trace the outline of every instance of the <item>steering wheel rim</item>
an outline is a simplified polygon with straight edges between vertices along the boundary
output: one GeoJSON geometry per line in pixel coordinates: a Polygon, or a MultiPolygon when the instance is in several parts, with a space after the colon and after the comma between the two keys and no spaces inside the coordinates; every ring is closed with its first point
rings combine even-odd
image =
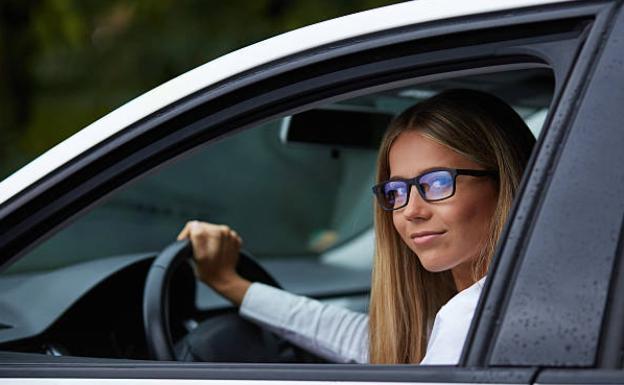
{"type": "MultiPolygon", "coordinates": [[[[170,332],[169,315],[169,284],[174,273],[181,264],[193,258],[192,243],[186,239],[169,244],[156,258],[151,266],[146,279],[143,298],[143,321],[149,355],[156,360],[167,361],[172,361],[176,360],[173,343],[170,332]]],[[[281,289],[277,281],[256,262],[249,252],[241,250],[236,270],[243,277],[254,282],[261,282],[281,289]]]]}

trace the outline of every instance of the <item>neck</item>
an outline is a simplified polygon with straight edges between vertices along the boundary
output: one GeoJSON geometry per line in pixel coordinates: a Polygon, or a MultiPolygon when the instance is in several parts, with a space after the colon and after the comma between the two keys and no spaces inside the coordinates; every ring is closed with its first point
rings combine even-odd
{"type": "Polygon", "coordinates": [[[472,264],[468,263],[457,266],[451,270],[455,285],[458,292],[462,291],[467,288],[473,285],[475,282],[473,274],[472,264]]]}

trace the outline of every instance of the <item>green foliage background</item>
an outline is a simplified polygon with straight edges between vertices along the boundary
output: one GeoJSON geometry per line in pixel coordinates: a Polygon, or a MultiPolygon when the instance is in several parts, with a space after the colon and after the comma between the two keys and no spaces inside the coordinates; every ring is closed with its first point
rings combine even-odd
{"type": "Polygon", "coordinates": [[[0,0],[0,180],[52,146],[108,112],[161,83],[227,52],[280,33],[323,20],[375,7],[399,2],[395,0],[154,0],[0,0]]]}

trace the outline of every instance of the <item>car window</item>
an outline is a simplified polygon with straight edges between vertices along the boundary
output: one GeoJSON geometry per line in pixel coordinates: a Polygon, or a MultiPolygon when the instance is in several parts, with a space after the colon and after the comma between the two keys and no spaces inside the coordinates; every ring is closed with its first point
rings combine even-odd
{"type": "MultiPolygon", "coordinates": [[[[123,339],[126,345],[118,349],[114,343],[102,342],[101,346],[110,346],[97,352],[86,350],[81,342],[70,338],[49,337],[56,343],[35,341],[46,352],[59,351],[65,354],[148,359],[137,310],[144,277],[154,256],[172,242],[187,220],[200,220],[230,225],[243,237],[245,250],[254,255],[285,289],[362,312],[367,312],[371,265],[374,250],[372,186],[375,180],[377,145],[392,118],[411,105],[449,88],[470,88],[488,91],[506,100],[523,118],[538,137],[552,97],[553,78],[549,69],[536,68],[445,79],[434,82],[410,84],[334,101],[229,133],[160,168],[110,195],[107,199],[41,244],[2,274],[7,289],[24,277],[31,276],[46,282],[87,281],[89,275],[101,275],[110,286],[127,293],[128,311],[118,321],[133,326],[124,328],[124,336],[112,336],[113,340],[123,339]]],[[[95,297],[101,300],[109,294],[95,288],[74,295],[62,294],[49,305],[67,312],[50,333],[62,335],[80,319],[89,312],[95,297]]],[[[196,285],[195,306],[202,313],[176,323],[191,331],[205,318],[232,306],[203,285],[196,285]]],[[[48,314],[32,314],[43,327],[52,322],[53,311],[48,314]]],[[[19,297],[11,300],[11,307],[25,307],[28,303],[19,297]]],[[[17,350],[32,351],[33,345],[18,345],[17,350]]],[[[174,338],[185,333],[181,329],[174,332],[174,338]]]]}

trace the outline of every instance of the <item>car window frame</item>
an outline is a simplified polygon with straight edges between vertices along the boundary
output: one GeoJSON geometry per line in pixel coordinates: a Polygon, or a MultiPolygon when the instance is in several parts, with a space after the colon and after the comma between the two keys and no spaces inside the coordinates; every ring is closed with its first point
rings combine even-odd
{"type": "MultiPolygon", "coordinates": [[[[199,93],[130,127],[38,183],[0,208],[0,224],[15,224],[17,228],[11,233],[0,236],[0,250],[4,251],[5,260],[19,257],[55,229],[65,224],[74,216],[94,205],[105,196],[140,174],[171,161],[185,151],[225,134],[229,134],[282,114],[292,113],[335,96],[319,93],[304,95],[297,105],[272,107],[256,115],[249,113],[245,117],[212,130],[197,128],[206,125],[203,109],[207,100],[230,87],[229,92],[242,89],[251,78],[243,76],[199,93]],[[61,205],[51,212],[41,213],[28,217],[25,213],[39,207],[45,209],[43,198],[58,191],[65,191],[61,205]],[[113,154],[116,149],[116,156],[127,153],[132,145],[149,142],[153,152],[137,154],[140,160],[130,157],[116,163],[113,154]],[[87,176],[93,166],[108,182],[98,188],[95,181],[87,176]],[[68,191],[76,180],[81,182],[82,191],[68,191]],[[173,132],[177,137],[174,145],[170,142],[173,132]],[[25,235],[25,229],[35,229],[32,234],[25,235]],[[120,164],[128,168],[112,170],[120,164]]],[[[307,365],[199,364],[158,363],[120,362],[116,360],[78,360],[76,365],[69,360],[38,362],[23,370],[32,357],[12,360],[21,364],[21,372],[3,360],[0,369],[0,377],[21,376],[27,373],[43,376],[85,378],[112,378],[118,376],[125,378],[179,378],[271,380],[320,380],[449,382],[530,383],[536,372],[534,368],[502,368],[474,369],[489,366],[471,358],[484,352],[478,349],[467,349],[460,367],[411,367],[356,365],[307,365]],[[109,367],[105,369],[96,363],[105,361],[109,367]],[[69,362],[61,367],[54,362],[69,362]]],[[[412,42],[453,31],[461,35],[462,31],[477,31],[489,22],[499,26],[508,24],[523,25],[529,23],[578,18],[593,18],[606,12],[604,5],[599,3],[535,7],[512,14],[492,14],[462,18],[462,23],[444,22],[372,35],[367,43],[374,47],[385,44],[396,34],[395,39],[412,42]]],[[[550,57],[535,48],[535,44],[515,45],[516,51],[510,49],[508,41],[502,41],[498,47],[491,47],[493,52],[502,52],[505,60],[521,58],[533,63],[546,62],[552,65],[556,54],[555,49],[550,57]]],[[[265,71],[285,74],[284,70],[317,58],[314,53],[306,53],[291,63],[274,64],[265,71]]],[[[343,49],[324,47],[322,53],[336,60],[362,47],[366,39],[362,38],[359,48],[355,48],[344,41],[343,49]]],[[[564,86],[563,78],[557,85],[555,96],[560,109],[563,103],[572,103],[574,99],[563,100],[559,92],[564,86]]],[[[500,297],[506,290],[487,284],[490,299],[500,297]]],[[[525,186],[521,202],[532,205],[540,194],[527,195],[525,186]]],[[[571,62],[554,67],[560,78],[570,69],[571,62]]],[[[552,162],[556,157],[555,151],[542,155],[552,162]]],[[[262,78],[268,74],[260,71],[247,76],[262,78]]],[[[480,334],[477,328],[471,338],[473,345],[480,334]]],[[[327,85],[335,81],[334,74],[326,79],[327,85]]],[[[223,114],[230,107],[226,104],[218,113],[223,114]]],[[[403,74],[393,81],[404,80],[409,77],[403,74]]],[[[422,72],[415,71],[413,77],[423,76],[422,72]]],[[[479,322],[487,323],[486,317],[480,316],[479,322]]],[[[585,41],[581,33],[577,42],[585,41]]],[[[570,60],[569,53],[560,58],[570,60]]],[[[472,48],[473,53],[483,47],[472,48]]],[[[548,132],[549,120],[544,126],[548,132]]],[[[593,33],[597,30],[588,24],[593,33]]],[[[419,64],[416,69],[422,70],[423,66],[419,64]]],[[[478,309],[483,312],[483,302],[478,309]]]]}

